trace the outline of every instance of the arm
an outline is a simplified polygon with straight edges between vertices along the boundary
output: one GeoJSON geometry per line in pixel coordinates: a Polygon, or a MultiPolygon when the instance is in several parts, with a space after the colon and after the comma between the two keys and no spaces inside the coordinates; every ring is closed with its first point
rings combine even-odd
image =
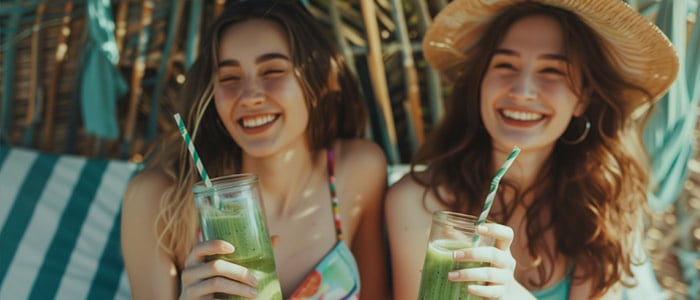
{"type": "Polygon", "coordinates": [[[159,209],[159,201],[162,194],[170,184],[164,176],[158,173],[146,171],[133,178],[126,190],[122,209],[121,232],[121,241],[122,251],[131,289],[133,299],[176,299],[178,294],[178,268],[173,255],[165,252],[158,244],[156,230],[156,222],[159,209]]]}
{"type": "Polygon", "coordinates": [[[423,197],[425,189],[407,175],[389,189],[385,205],[385,213],[387,221],[387,228],[389,237],[392,268],[394,299],[417,299],[422,267],[425,255],[431,223],[431,212],[423,208],[423,197]]]}
{"type": "Polygon", "coordinates": [[[374,144],[364,141],[351,143],[346,151],[350,152],[347,163],[350,169],[351,179],[355,182],[351,185],[358,187],[364,197],[362,205],[362,216],[352,243],[352,251],[357,261],[360,273],[361,299],[373,299],[384,300],[389,298],[389,285],[386,242],[383,225],[383,201],[386,189],[387,175],[387,164],[382,150],[374,144]]]}

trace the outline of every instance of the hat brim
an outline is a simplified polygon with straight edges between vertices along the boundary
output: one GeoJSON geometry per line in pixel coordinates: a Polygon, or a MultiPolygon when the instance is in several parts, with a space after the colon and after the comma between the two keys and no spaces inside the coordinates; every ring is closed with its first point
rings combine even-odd
{"type": "MultiPolygon", "coordinates": [[[[664,95],[677,76],[679,65],[677,53],[668,38],[652,23],[622,1],[618,0],[603,1],[597,0],[454,0],[438,13],[423,40],[423,54],[428,63],[450,80],[454,80],[458,69],[467,58],[469,51],[480,39],[484,31],[493,19],[509,6],[524,2],[535,2],[561,8],[575,13],[584,22],[601,36],[603,41],[610,50],[612,60],[620,70],[623,77],[632,83],[643,87],[650,93],[652,100],[657,100],[664,95]]],[[[650,99],[639,99],[638,103],[633,103],[634,108],[639,108],[650,99]]]]}

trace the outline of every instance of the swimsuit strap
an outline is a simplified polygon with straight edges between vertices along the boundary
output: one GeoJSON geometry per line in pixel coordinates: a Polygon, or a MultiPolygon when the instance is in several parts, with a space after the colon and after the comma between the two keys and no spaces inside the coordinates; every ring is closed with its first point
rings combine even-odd
{"type": "Polygon", "coordinates": [[[331,194],[332,206],[338,242],[343,240],[341,221],[338,204],[339,203],[336,191],[334,169],[334,156],[333,152],[330,148],[327,152],[328,152],[328,171],[330,192],[331,194]]]}

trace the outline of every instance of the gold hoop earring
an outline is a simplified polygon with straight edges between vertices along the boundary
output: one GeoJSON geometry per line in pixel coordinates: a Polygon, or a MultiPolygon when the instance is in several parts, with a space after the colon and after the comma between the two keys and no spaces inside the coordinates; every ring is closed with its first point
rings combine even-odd
{"type": "Polygon", "coordinates": [[[559,140],[563,143],[569,145],[576,145],[580,143],[585,140],[585,139],[589,133],[591,125],[589,118],[585,114],[583,117],[585,121],[583,133],[576,139],[574,140],[569,140],[564,138],[564,136],[560,137],[559,140]]]}

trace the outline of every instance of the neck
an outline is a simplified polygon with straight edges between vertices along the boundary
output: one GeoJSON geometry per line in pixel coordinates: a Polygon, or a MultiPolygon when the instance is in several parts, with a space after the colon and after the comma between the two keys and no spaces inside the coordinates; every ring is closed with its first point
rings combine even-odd
{"type": "MultiPolygon", "coordinates": [[[[536,149],[534,150],[522,150],[507,171],[503,176],[520,188],[521,190],[525,190],[536,184],[537,176],[539,173],[545,162],[551,154],[552,148],[547,151],[543,149],[536,149]]],[[[510,153],[512,149],[494,149],[493,159],[494,173],[500,169],[510,153]]]]}
{"type": "Polygon", "coordinates": [[[245,154],[243,156],[243,172],[256,173],[260,179],[261,189],[266,205],[266,209],[270,209],[279,213],[283,213],[290,205],[292,200],[299,197],[296,197],[307,184],[314,170],[317,166],[318,159],[311,156],[314,156],[308,148],[292,148],[270,156],[262,157],[255,157],[245,154]]]}

